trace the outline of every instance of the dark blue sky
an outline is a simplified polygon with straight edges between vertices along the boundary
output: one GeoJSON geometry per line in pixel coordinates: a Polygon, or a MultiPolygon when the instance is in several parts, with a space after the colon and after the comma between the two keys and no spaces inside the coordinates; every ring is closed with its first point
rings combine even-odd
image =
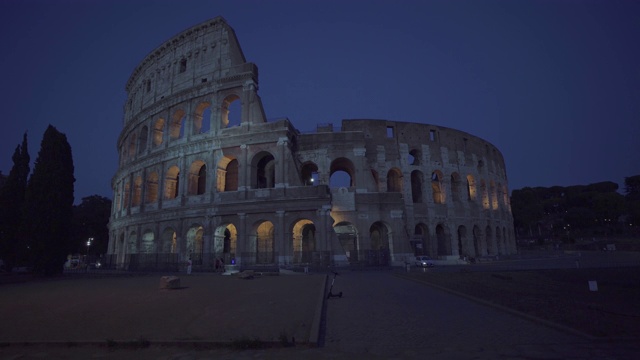
{"type": "Polygon", "coordinates": [[[640,175],[640,1],[479,1],[397,1],[230,1],[54,0],[46,1],[4,0],[0,2],[0,56],[2,127],[0,143],[0,171],[9,174],[12,152],[28,130],[31,158],[36,159],[43,132],[50,123],[66,134],[74,153],[77,201],[94,193],[112,198],[110,182],[117,168],[116,141],[122,126],[125,84],[136,65],[153,49],[180,31],[216,16],[223,16],[236,32],[246,58],[260,68],[260,93],[268,119],[287,116],[299,130],[313,130],[318,123],[338,123],[345,118],[370,118],[429,123],[459,129],[481,137],[496,145],[505,157],[510,190],[530,186],[574,185],[610,180],[623,185],[624,176],[640,175]]]}

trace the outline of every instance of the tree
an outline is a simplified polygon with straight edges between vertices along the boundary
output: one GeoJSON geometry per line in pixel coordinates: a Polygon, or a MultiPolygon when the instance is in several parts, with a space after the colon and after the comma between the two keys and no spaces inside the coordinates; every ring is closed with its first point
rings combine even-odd
{"type": "Polygon", "coordinates": [[[24,133],[22,144],[17,146],[12,158],[13,162],[13,166],[7,179],[5,184],[0,189],[0,257],[7,263],[7,269],[11,269],[15,264],[23,260],[22,257],[24,244],[20,243],[21,236],[19,236],[22,213],[28,176],[30,171],[30,157],[28,153],[27,133],[24,133]]]}
{"type": "Polygon", "coordinates": [[[54,275],[62,272],[64,263],[71,246],[70,241],[72,216],[74,196],[74,168],[71,149],[65,134],[61,133],[53,126],[49,125],[43,136],[39,153],[34,166],[34,171],[28,182],[25,199],[25,224],[25,233],[29,249],[34,272],[46,275],[54,275]]]}
{"type": "Polygon", "coordinates": [[[88,197],[84,197],[81,203],[73,208],[73,244],[74,252],[80,253],[86,250],[93,254],[103,254],[107,252],[108,238],[108,230],[107,225],[109,221],[112,201],[108,198],[97,195],[93,195],[88,197]],[[85,249],[87,238],[93,238],[93,241],[89,249],[85,249]]]}
{"type": "Polygon", "coordinates": [[[640,226],[640,175],[636,175],[629,177],[625,177],[625,198],[627,211],[629,215],[629,223],[636,227],[640,226]]]}

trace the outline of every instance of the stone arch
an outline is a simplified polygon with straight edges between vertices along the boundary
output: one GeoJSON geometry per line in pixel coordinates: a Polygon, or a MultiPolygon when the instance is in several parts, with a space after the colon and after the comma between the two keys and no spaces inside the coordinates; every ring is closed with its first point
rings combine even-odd
{"type": "Polygon", "coordinates": [[[353,163],[350,159],[343,157],[332,160],[330,167],[330,188],[345,186],[348,182],[348,187],[352,187],[355,186],[355,175],[356,171],[353,163]],[[338,173],[348,178],[342,180],[338,178],[338,173]],[[338,184],[343,181],[345,184],[338,184]]]}
{"type": "Polygon", "coordinates": [[[487,250],[487,255],[491,255],[494,254],[495,250],[495,244],[491,228],[490,226],[487,226],[485,231],[487,250]]]}
{"type": "Polygon", "coordinates": [[[207,101],[203,101],[198,104],[194,113],[193,122],[193,134],[196,135],[208,132],[210,128],[211,116],[211,103],[207,101]]]}
{"type": "Polygon", "coordinates": [[[384,223],[380,221],[376,221],[370,226],[369,230],[369,234],[371,245],[371,249],[376,250],[383,249],[389,249],[392,242],[392,233],[390,228],[384,223]]]}
{"type": "Polygon", "coordinates": [[[249,239],[250,241],[250,249],[254,250],[256,264],[271,264],[275,263],[275,227],[272,222],[265,220],[258,222],[254,225],[254,229],[249,239]]]}
{"type": "Polygon", "coordinates": [[[292,234],[293,263],[309,263],[313,262],[313,252],[316,251],[316,228],[313,222],[308,219],[300,219],[293,224],[292,234]]]}
{"type": "Polygon", "coordinates": [[[178,197],[179,191],[180,171],[178,167],[174,165],[169,168],[166,174],[165,179],[165,199],[174,199],[178,197]]]}
{"type": "Polygon", "coordinates": [[[490,205],[488,191],[484,179],[481,179],[480,184],[480,189],[482,200],[482,205],[484,209],[489,209],[490,205]]]}
{"type": "Polygon", "coordinates": [[[204,228],[199,224],[193,224],[188,230],[186,234],[186,247],[185,251],[186,255],[192,259],[193,263],[197,265],[201,265],[204,251],[203,241],[204,233],[204,228]]]}
{"type": "Polygon", "coordinates": [[[230,94],[223,99],[221,107],[221,128],[226,128],[234,126],[239,126],[241,123],[240,118],[241,120],[241,113],[236,117],[232,116],[232,109],[233,105],[237,101],[236,105],[240,103],[240,97],[235,94],[230,94]]]}
{"type": "Polygon", "coordinates": [[[206,193],[206,187],[207,171],[206,164],[201,160],[195,160],[191,165],[189,170],[188,189],[188,195],[200,195],[206,193]]]}
{"type": "Polygon", "coordinates": [[[143,185],[142,176],[138,176],[134,179],[133,186],[134,184],[132,200],[132,205],[133,207],[140,206],[142,201],[142,187],[143,185]]]}
{"type": "Polygon", "coordinates": [[[412,203],[422,203],[423,201],[422,185],[424,180],[424,177],[422,172],[418,170],[411,171],[411,185],[412,203]]]}
{"type": "Polygon", "coordinates": [[[502,241],[501,231],[499,227],[497,225],[495,231],[495,236],[497,248],[497,254],[502,254],[506,253],[504,246],[504,244],[502,241]]]}
{"type": "Polygon", "coordinates": [[[156,147],[160,146],[163,142],[164,132],[165,121],[164,118],[158,118],[155,122],[153,126],[153,136],[152,134],[153,142],[153,146],[156,147]]]}
{"type": "Polygon", "coordinates": [[[359,262],[359,255],[358,253],[360,248],[359,243],[359,237],[357,229],[352,223],[348,222],[339,222],[332,227],[336,235],[341,248],[333,250],[337,252],[343,251],[347,258],[349,262],[354,263],[359,262]]]}
{"type": "Polygon", "coordinates": [[[169,126],[169,135],[171,140],[176,140],[182,138],[184,135],[184,128],[186,120],[186,112],[182,109],[178,109],[174,111],[174,112],[171,118],[171,122],[169,126]]]}
{"type": "Polygon", "coordinates": [[[148,133],[149,131],[147,126],[146,125],[141,128],[138,144],[139,142],[138,150],[138,154],[142,154],[146,151],[148,143],[148,133]]]}
{"type": "Polygon", "coordinates": [[[163,231],[160,239],[162,246],[162,253],[169,253],[174,254],[178,252],[177,235],[176,231],[171,227],[166,227],[163,231]]]}
{"type": "Polygon", "coordinates": [[[467,230],[464,225],[460,225],[457,230],[458,242],[457,240],[458,248],[458,253],[461,258],[467,258],[473,254],[473,250],[470,242],[467,236],[467,230]]]}
{"type": "Polygon", "coordinates": [[[408,164],[411,165],[420,165],[421,152],[417,149],[411,149],[409,152],[409,159],[408,164]]]}
{"type": "Polygon", "coordinates": [[[306,186],[317,185],[318,181],[318,167],[315,163],[311,162],[306,162],[302,165],[301,172],[301,179],[302,183],[306,186]]]}
{"type": "Polygon", "coordinates": [[[387,192],[402,192],[402,174],[400,170],[396,168],[393,168],[388,171],[387,176],[387,192]]]}
{"type": "Polygon", "coordinates": [[[473,230],[473,256],[474,258],[478,257],[482,255],[482,233],[480,229],[477,225],[474,225],[473,230]]]}
{"type": "Polygon", "coordinates": [[[449,234],[448,227],[442,223],[439,223],[436,227],[437,251],[437,256],[444,256],[451,255],[452,251],[451,246],[449,239],[449,234]]]}
{"type": "Polygon", "coordinates": [[[415,239],[416,243],[414,246],[414,253],[418,255],[426,255],[433,256],[434,245],[431,240],[429,229],[427,225],[423,223],[419,223],[415,225],[413,238],[415,239]]]}
{"type": "Polygon", "coordinates": [[[237,191],[239,184],[239,165],[238,161],[233,157],[225,156],[218,162],[217,171],[217,191],[220,192],[237,191]]]}
{"type": "Polygon", "coordinates": [[[276,161],[274,156],[269,151],[261,151],[253,157],[251,169],[253,173],[252,180],[252,188],[260,189],[269,188],[275,188],[275,169],[276,161]]]}
{"type": "Polygon", "coordinates": [[[496,191],[496,186],[494,181],[490,179],[489,186],[489,190],[491,203],[491,207],[494,211],[498,209],[498,199],[496,191]]]}
{"type": "Polygon", "coordinates": [[[439,204],[444,204],[446,199],[444,190],[444,186],[442,182],[443,177],[443,173],[439,170],[435,170],[431,176],[432,193],[433,195],[434,203],[439,204]]]}
{"type": "Polygon", "coordinates": [[[157,202],[158,198],[158,193],[159,181],[158,183],[159,178],[157,172],[152,172],[147,176],[146,185],[146,203],[150,203],[157,202]]]}
{"type": "Polygon", "coordinates": [[[135,231],[131,231],[129,235],[128,240],[127,253],[133,254],[137,253],[137,247],[138,249],[137,242],[137,234],[135,231]]]}
{"type": "Polygon", "coordinates": [[[129,181],[125,181],[124,186],[124,192],[123,207],[121,208],[125,208],[125,209],[129,207],[129,200],[131,189],[131,185],[129,181]]]}
{"type": "Polygon", "coordinates": [[[467,174],[467,190],[468,200],[473,201],[475,201],[477,197],[477,192],[475,180],[473,176],[469,174],[468,176],[467,174]]]}
{"type": "Polygon", "coordinates": [[[142,236],[141,244],[140,253],[145,253],[149,254],[154,253],[156,252],[155,243],[155,236],[153,231],[149,229],[148,229],[146,230],[145,230],[142,236]]]}
{"type": "Polygon", "coordinates": [[[451,188],[452,200],[454,203],[460,201],[460,187],[461,183],[460,176],[457,172],[453,172],[451,175],[450,179],[451,183],[451,188]]]}
{"type": "Polygon", "coordinates": [[[129,160],[133,160],[135,158],[136,152],[136,140],[137,142],[136,134],[134,133],[132,133],[129,138],[128,157],[129,160]]]}
{"type": "Polygon", "coordinates": [[[224,223],[215,228],[213,246],[213,252],[218,256],[222,256],[225,264],[230,264],[234,265],[236,256],[238,233],[237,229],[233,223],[224,223]]]}

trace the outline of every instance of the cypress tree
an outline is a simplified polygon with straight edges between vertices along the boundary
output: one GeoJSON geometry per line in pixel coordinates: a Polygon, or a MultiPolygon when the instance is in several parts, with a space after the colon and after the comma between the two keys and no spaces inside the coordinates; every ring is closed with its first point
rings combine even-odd
{"type": "Polygon", "coordinates": [[[25,259],[21,258],[24,253],[23,249],[25,245],[21,240],[20,231],[20,226],[22,219],[22,210],[24,202],[28,176],[30,171],[30,157],[28,153],[28,145],[27,136],[26,132],[23,136],[22,144],[17,146],[12,157],[13,165],[6,182],[0,189],[0,257],[5,263],[7,271],[25,259]]]}
{"type": "Polygon", "coordinates": [[[74,190],[74,168],[71,149],[65,134],[61,133],[54,127],[49,125],[43,136],[39,153],[34,166],[34,170],[28,182],[25,200],[25,219],[27,223],[25,231],[34,272],[46,275],[53,275],[61,273],[68,253],[71,249],[71,224],[73,212],[74,190]]]}

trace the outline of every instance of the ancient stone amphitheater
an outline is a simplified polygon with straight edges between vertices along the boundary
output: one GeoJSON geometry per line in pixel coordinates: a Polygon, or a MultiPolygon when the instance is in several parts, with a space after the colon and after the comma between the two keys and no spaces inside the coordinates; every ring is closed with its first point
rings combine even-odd
{"type": "Polygon", "coordinates": [[[462,131],[430,124],[368,119],[342,120],[341,125],[322,124],[312,133],[301,133],[288,118],[267,121],[258,92],[258,66],[246,61],[233,29],[220,16],[181,32],[147,55],[132,73],[126,85],[123,128],[118,140],[119,168],[112,180],[114,199],[110,223],[109,260],[119,267],[171,268],[192,258],[195,270],[212,270],[220,261],[244,268],[262,266],[403,265],[417,254],[429,255],[439,263],[456,263],[463,257],[480,258],[516,252],[504,160],[499,150],[487,141],[462,131]]]}

